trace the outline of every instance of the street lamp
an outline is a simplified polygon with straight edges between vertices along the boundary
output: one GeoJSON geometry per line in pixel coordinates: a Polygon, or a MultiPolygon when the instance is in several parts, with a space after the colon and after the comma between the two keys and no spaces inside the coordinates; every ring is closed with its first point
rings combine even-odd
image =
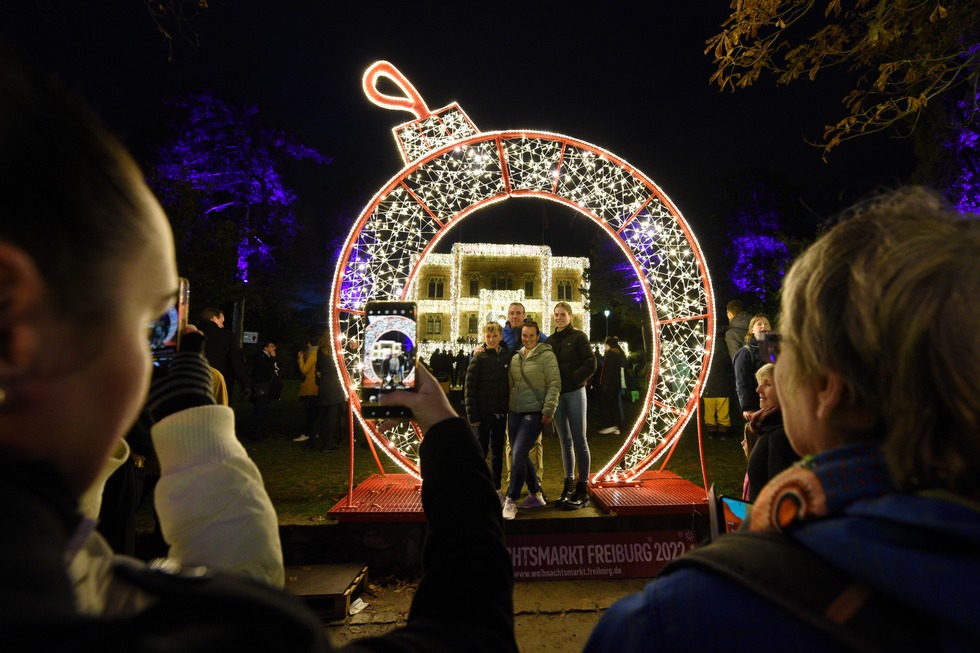
{"type": "Polygon", "coordinates": [[[606,338],[610,337],[609,336],[608,327],[608,319],[610,314],[610,310],[607,308],[604,312],[605,318],[606,334],[606,338]]]}

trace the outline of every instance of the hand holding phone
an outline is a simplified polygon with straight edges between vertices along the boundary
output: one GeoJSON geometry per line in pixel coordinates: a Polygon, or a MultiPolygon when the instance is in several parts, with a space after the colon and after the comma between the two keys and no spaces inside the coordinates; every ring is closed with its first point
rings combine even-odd
{"type": "Polygon", "coordinates": [[[459,417],[451,405],[446,394],[433,375],[423,366],[419,366],[416,372],[416,383],[414,392],[395,391],[381,396],[380,402],[383,406],[394,405],[408,407],[423,434],[433,425],[446,419],[459,417]]]}
{"type": "Polygon", "coordinates": [[[180,277],[176,300],[161,316],[150,325],[149,330],[150,347],[155,367],[166,367],[177,353],[180,345],[181,339],[187,325],[187,321],[189,298],[189,283],[186,278],[180,277]]]}
{"type": "Polygon", "coordinates": [[[414,302],[371,301],[365,305],[365,318],[364,343],[362,348],[361,415],[367,419],[412,417],[412,411],[407,407],[381,403],[380,399],[383,394],[399,390],[414,390],[416,378],[417,308],[414,302]]]}

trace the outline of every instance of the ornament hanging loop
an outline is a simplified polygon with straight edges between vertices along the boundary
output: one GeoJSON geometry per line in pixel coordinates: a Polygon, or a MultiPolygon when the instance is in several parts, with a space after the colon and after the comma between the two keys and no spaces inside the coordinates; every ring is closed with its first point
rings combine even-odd
{"type": "Polygon", "coordinates": [[[417,119],[427,118],[431,113],[418,91],[394,65],[386,61],[377,61],[365,71],[362,81],[362,86],[365,94],[372,103],[387,109],[408,111],[414,114],[417,119]],[[403,97],[390,95],[380,92],[376,85],[380,77],[385,77],[395,84],[403,93],[403,97]]]}

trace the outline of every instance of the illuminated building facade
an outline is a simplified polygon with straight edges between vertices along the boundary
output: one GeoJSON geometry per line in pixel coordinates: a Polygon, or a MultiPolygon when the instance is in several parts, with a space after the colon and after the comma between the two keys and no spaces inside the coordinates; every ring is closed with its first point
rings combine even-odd
{"type": "Polygon", "coordinates": [[[551,333],[554,303],[565,300],[572,306],[573,326],[590,334],[587,298],[581,292],[588,289],[584,273],[589,267],[589,258],[553,256],[549,246],[456,243],[449,254],[428,254],[421,264],[410,294],[419,306],[419,337],[424,355],[438,347],[455,347],[459,342],[482,343],[483,327],[489,321],[506,322],[509,304],[519,302],[524,305],[529,319],[537,321],[543,333],[551,333]]]}

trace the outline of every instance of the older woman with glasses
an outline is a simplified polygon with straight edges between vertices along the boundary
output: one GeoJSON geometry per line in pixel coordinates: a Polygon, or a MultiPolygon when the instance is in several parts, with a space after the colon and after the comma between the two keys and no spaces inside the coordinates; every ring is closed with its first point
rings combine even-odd
{"type": "Polygon", "coordinates": [[[980,312],[980,216],[959,214],[931,191],[913,188],[868,201],[828,231],[791,266],[782,292],[780,353],[773,373],[786,435],[801,460],[763,486],[743,528],[672,562],[646,589],[606,610],[585,651],[647,651],[652,641],[665,650],[758,650],[761,633],[787,650],[828,651],[857,650],[980,650],[980,624],[976,616],[980,564],[980,340],[976,336],[976,317],[980,312]]]}
{"type": "Polygon", "coordinates": [[[754,441],[754,445],[748,455],[747,476],[748,483],[743,499],[751,502],[755,500],[763,486],[772,478],[798,460],[799,456],[793,449],[785,433],[780,405],[773,378],[775,365],[769,362],[756,371],[757,390],[761,409],[752,414],[749,423],[745,425],[746,442],[754,441]]]}

